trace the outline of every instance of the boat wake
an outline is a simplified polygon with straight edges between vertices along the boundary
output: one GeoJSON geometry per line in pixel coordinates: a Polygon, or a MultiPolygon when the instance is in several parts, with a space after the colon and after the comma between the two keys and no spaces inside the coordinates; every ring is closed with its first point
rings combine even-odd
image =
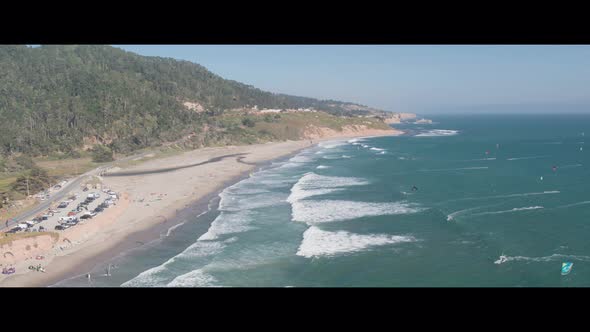
{"type": "Polygon", "coordinates": [[[590,261],[590,257],[588,256],[569,255],[559,254],[553,254],[553,255],[541,257],[512,256],[501,255],[498,260],[494,261],[495,264],[501,264],[513,261],[522,261],[541,262],[558,261],[566,259],[569,260],[590,261]]]}
{"type": "Polygon", "coordinates": [[[446,201],[443,203],[449,202],[464,201],[473,200],[492,199],[499,198],[503,198],[522,197],[538,195],[555,194],[559,194],[560,192],[561,191],[554,190],[552,191],[535,192],[527,193],[512,194],[504,195],[489,196],[477,197],[470,197],[457,199],[446,201]]]}
{"type": "Polygon", "coordinates": [[[550,157],[548,155],[544,155],[542,156],[538,156],[520,157],[509,158],[506,160],[511,161],[518,160],[535,159],[550,157]]]}
{"type": "Polygon", "coordinates": [[[515,208],[508,210],[496,211],[490,212],[486,212],[474,214],[470,215],[472,216],[491,215],[498,214],[511,213],[515,212],[531,210],[544,209],[544,207],[542,206],[528,206],[530,207],[525,207],[515,208]]]}
{"type": "Polygon", "coordinates": [[[487,165],[483,167],[467,167],[461,168],[443,169],[427,169],[417,170],[420,172],[431,172],[446,171],[465,170],[473,170],[484,169],[488,169],[487,165]]]}

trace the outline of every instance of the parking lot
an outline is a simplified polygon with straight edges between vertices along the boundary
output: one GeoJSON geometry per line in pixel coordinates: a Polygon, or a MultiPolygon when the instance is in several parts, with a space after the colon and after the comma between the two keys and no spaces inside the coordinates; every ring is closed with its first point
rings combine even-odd
{"type": "Polygon", "coordinates": [[[88,222],[92,222],[92,218],[98,215],[106,209],[114,205],[118,197],[116,193],[105,188],[101,190],[97,189],[85,189],[79,188],[67,194],[65,199],[61,201],[55,206],[40,213],[34,218],[18,224],[9,231],[11,233],[44,231],[55,231],[59,232],[71,227],[75,227],[78,224],[83,224],[88,222]]]}

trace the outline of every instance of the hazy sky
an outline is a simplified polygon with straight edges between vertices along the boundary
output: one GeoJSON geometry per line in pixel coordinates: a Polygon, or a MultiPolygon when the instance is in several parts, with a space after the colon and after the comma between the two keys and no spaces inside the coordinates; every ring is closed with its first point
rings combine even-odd
{"type": "Polygon", "coordinates": [[[529,105],[590,105],[590,46],[580,45],[561,46],[557,45],[536,46],[466,45],[349,45],[335,46],[291,45],[181,45],[114,45],[129,51],[145,55],[177,58],[199,63],[220,76],[253,85],[264,90],[295,95],[355,102],[391,111],[437,112],[483,108],[490,104],[529,105]]]}

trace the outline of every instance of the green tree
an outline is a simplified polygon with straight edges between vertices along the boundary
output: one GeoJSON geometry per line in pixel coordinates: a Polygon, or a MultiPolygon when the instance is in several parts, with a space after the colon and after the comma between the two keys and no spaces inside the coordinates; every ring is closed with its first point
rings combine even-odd
{"type": "Polygon", "coordinates": [[[25,174],[18,177],[16,181],[13,185],[13,190],[24,195],[31,195],[39,192],[48,188],[51,182],[49,177],[46,171],[36,166],[25,174]]]}
{"type": "Polygon", "coordinates": [[[101,145],[96,145],[92,150],[92,160],[95,162],[107,162],[112,161],[114,160],[113,155],[113,153],[111,149],[105,146],[101,145]]]}

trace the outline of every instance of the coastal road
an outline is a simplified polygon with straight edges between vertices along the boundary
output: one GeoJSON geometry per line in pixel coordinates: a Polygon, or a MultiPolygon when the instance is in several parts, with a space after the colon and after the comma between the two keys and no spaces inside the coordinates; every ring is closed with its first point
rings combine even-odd
{"type": "Polygon", "coordinates": [[[42,212],[48,209],[53,203],[61,200],[67,196],[77,185],[78,187],[84,178],[91,175],[101,175],[116,163],[119,162],[135,158],[140,158],[150,153],[151,152],[143,152],[143,153],[122,158],[105,165],[100,166],[85,173],[77,177],[48,199],[35,206],[31,209],[11,219],[7,222],[3,220],[0,226],[0,230],[4,230],[21,222],[31,219],[42,212]]]}
{"type": "Polygon", "coordinates": [[[67,196],[76,186],[79,186],[83,179],[87,176],[92,175],[96,175],[103,170],[106,166],[102,166],[97,168],[83,174],[79,176],[62,188],[48,199],[42,202],[31,209],[23,213],[9,221],[4,223],[1,228],[9,227],[21,222],[32,219],[35,216],[48,209],[53,203],[61,200],[67,196]]]}
{"type": "Polygon", "coordinates": [[[48,209],[53,203],[61,200],[67,196],[74,189],[79,185],[85,177],[93,175],[102,176],[130,176],[168,172],[186,168],[194,167],[205,164],[216,162],[229,157],[237,157],[238,162],[250,164],[242,160],[247,153],[239,153],[223,155],[209,159],[203,162],[188,165],[152,170],[129,172],[123,172],[107,173],[107,171],[115,162],[119,162],[135,158],[139,158],[148,154],[150,152],[145,152],[138,155],[135,155],[119,159],[113,162],[89,171],[77,177],[47,200],[42,202],[31,209],[12,219],[4,223],[0,226],[0,230],[11,227],[20,222],[23,222],[30,219],[48,209]]]}

